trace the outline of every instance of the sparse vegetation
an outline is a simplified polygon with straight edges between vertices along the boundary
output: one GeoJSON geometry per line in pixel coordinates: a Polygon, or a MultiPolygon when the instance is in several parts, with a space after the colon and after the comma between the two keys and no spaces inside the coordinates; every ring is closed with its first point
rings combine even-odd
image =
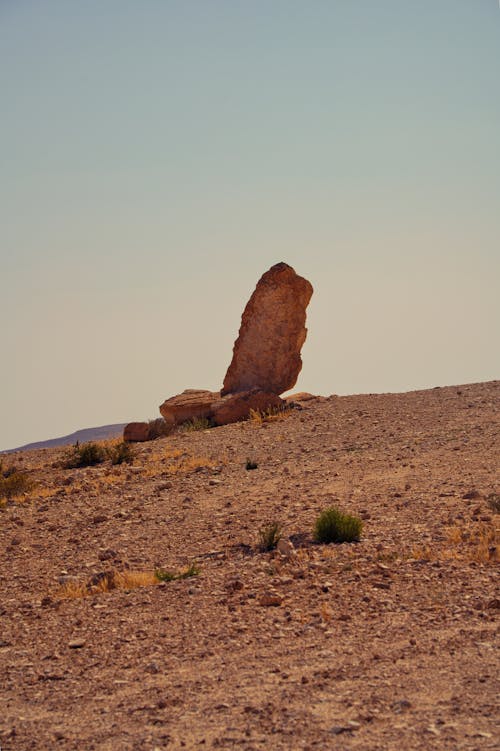
{"type": "Polygon", "coordinates": [[[249,420],[256,425],[262,425],[262,423],[274,421],[283,419],[291,414],[292,408],[287,404],[280,407],[270,407],[265,410],[258,410],[250,409],[249,416],[249,420]]]}
{"type": "Polygon", "coordinates": [[[190,419],[181,424],[180,429],[183,432],[188,432],[205,430],[211,428],[213,426],[209,419],[201,417],[190,419]]]}
{"type": "Polygon", "coordinates": [[[155,419],[149,420],[149,431],[150,439],[154,439],[159,437],[166,436],[170,434],[172,430],[172,425],[168,423],[161,417],[155,419]]]}
{"type": "Polygon", "coordinates": [[[199,457],[187,455],[181,455],[178,459],[173,461],[164,468],[167,473],[175,475],[179,473],[184,474],[194,471],[200,471],[204,469],[210,469],[216,466],[216,462],[206,457],[201,456],[199,457]]]}
{"type": "Polygon", "coordinates": [[[490,509],[496,514],[500,514],[500,494],[496,493],[492,493],[487,496],[487,502],[490,509]]]}
{"type": "Polygon", "coordinates": [[[105,461],[107,457],[107,451],[101,444],[94,442],[89,442],[81,444],[77,441],[67,453],[64,462],[64,468],[78,468],[92,466],[99,464],[105,461]]]}
{"type": "Polygon", "coordinates": [[[102,572],[94,575],[84,582],[68,582],[61,587],[55,595],[61,599],[75,599],[84,598],[92,595],[109,592],[116,590],[129,590],[141,587],[154,586],[163,581],[171,581],[188,578],[200,574],[200,569],[194,562],[186,569],[176,572],[169,572],[159,569],[154,572],[125,570],[121,571],[113,570],[102,572]]]}
{"type": "Polygon", "coordinates": [[[484,523],[470,527],[451,527],[447,531],[445,544],[431,546],[427,545],[413,547],[411,551],[411,557],[417,560],[430,561],[463,560],[481,563],[493,563],[498,562],[500,544],[499,533],[493,524],[484,523]]]}
{"type": "Polygon", "coordinates": [[[338,543],[359,541],[363,526],[362,520],[358,517],[345,514],[335,507],[329,507],[320,513],[316,521],[313,535],[316,542],[323,543],[338,543]]]}
{"type": "Polygon", "coordinates": [[[155,572],[155,576],[157,580],[162,581],[171,581],[189,578],[195,576],[199,574],[201,570],[199,566],[195,563],[192,563],[189,567],[181,571],[177,572],[168,571],[161,569],[157,569],[155,572]]]}
{"type": "Polygon", "coordinates": [[[246,470],[253,470],[258,468],[258,463],[255,461],[249,458],[247,458],[245,466],[246,470]]]}
{"type": "Polygon", "coordinates": [[[281,537],[282,531],[281,525],[276,521],[272,521],[263,526],[259,531],[259,549],[265,552],[275,549],[281,537]]]}
{"type": "Polygon", "coordinates": [[[17,497],[32,490],[34,484],[32,480],[27,474],[12,467],[4,468],[2,462],[0,462],[0,501],[4,499],[9,500],[14,497],[17,497]]]}
{"type": "Polygon", "coordinates": [[[107,452],[112,464],[115,465],[119,465],[124,463],[128,464],[132,464],[135,454],[130,444],[124,441],[119,442],[119,443],[109,446],[107,452]]]}

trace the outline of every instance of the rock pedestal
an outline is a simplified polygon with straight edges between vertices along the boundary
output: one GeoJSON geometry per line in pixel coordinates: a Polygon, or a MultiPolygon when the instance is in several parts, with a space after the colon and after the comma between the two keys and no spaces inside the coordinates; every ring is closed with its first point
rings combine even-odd
{"type": "Polygon", "coordinates": [[[313,291],[312,285],[284,262],[275,265],[261,277],[243,313],[239,335],[234,345],[232,360],[226,374],[221,392],[189,389],[165,401],[160,407],[160,411],[166,422],[172,426],[196,418],[207,418],[217,426],[248,418],[251,410],[261,411],[283,407],[285,403],[278,396],[294,386],[302,366],[300,353],[307,334],[305,326],[306,310],[313,291]]]}

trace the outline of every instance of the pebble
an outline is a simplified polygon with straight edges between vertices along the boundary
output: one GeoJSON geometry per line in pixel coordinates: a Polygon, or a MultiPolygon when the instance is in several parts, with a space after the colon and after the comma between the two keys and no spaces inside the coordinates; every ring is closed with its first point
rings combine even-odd
{"type": "Polygon", "coordinates": [[[283,598],[277,593],[269,591],[263,594],[259,599],[259,604],[262,606],[279,606],[283,603],[283,598]]]}

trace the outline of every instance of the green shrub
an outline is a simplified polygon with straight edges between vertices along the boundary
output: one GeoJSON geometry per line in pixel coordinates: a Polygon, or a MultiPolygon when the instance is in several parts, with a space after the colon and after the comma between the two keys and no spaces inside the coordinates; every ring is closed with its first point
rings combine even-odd
{"type": "Polygon", "coordinates": [[[104,447],[97,443],[89,442],[80,445],[78,441],[67,454],[64,464],[65,468],[78,468],[97,465],[105,461],[107,452],[104,447]]]}
{"type": "Polygon", "coordinates": [[[109,447],[107,452],[112,464],[117,465],[124,463],[131,464],[133,461],[135,454],[129,443],[123,441],[109,447]]]}
{"type": "Polygon", "coordinates": [[[275,549],[281,537],[282,532],[281,525],[276,521],[272,521],[259,530],[259,547],[263,552],[275,549]]]}
{"type": "Polygon", "coordinates": [[[362,530],[363,523],[360,518],[343,513],[335,507],[329,507],[320,513],[316,521],[313,534],[315,541],[321,543],[337,543],[359,541],[362,530]]]}
{"type": "Polygon", "coordinates": [[[192,563],[188,568],[182,571],[178,572],[166,571],[162,569],[155,569],[155,576],[158,580],[163,581],[171,581],[189,578],[195,576],[199,574],[201,570],[196,563],[192,563]]]}

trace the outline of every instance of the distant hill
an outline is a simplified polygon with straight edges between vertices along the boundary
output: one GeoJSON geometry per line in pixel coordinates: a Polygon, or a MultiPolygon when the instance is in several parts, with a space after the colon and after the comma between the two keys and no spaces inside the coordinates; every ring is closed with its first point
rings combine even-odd
{"type": "Polygon", "coordinates": [[[123,433],[124,426],[128,423],[114,424],[97,427],[78,430],[71,434],[62,437],[31,443],[17,448],[4,451],[0,453],[8,453],[12,451],[48,448],[74,444],[77,440],[81,443],[89,441],[105,440],[111,438],[119,436],[123,433]]]}

